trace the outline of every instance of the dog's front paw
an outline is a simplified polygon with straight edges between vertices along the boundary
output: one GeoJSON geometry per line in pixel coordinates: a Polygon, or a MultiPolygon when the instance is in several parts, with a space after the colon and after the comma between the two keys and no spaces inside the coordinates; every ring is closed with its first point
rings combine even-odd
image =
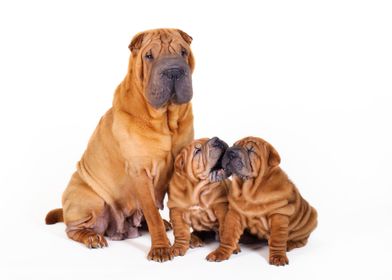
{"type": "Polygon", "coordinates": [[[174,259],[173,258],[173,255],[170,249],[170,246],[166,246],[168,247],[153,247],[148,254],[148,260],[152,260],[158,262],[163,262],[174,259]]]}
{"type": "Polygon", "coordinates": [[[184,256],[186,253],[189,247],[189,246],[182,244],[174,243],[174,244],[170,249],[170,251],[173,257],[180,256],[184,256]]]}
{"type": "Polygon", "coordinates": [[[271,255],[269,258],[269,263],[272,265],[281,266],[285,266],[283,265],[289,264],[289,261],[286,255],[284,254],[280,255],[271,255]]]}
{"type": "Polygon", "coordinates": [[[221,248],[219,248],[209,254],[206,258],[209,261],[218,262],[229,259],[229,258],[231,254],[228,253],[223,251],[221,248]]]}

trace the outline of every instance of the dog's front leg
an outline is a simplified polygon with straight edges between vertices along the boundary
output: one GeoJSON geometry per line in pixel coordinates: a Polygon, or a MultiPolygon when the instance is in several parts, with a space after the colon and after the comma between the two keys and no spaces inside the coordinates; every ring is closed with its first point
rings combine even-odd
{"type": "Polygon", "coordinates": [[[137,176],[133,176],[132,181],[136,195],[141,207],[148,226],[148,229],[151,236],[151,248],[148,254],[148,259],[153,260],[159,262],[163,262],[174,258],[170,252],[170,243],[167,237],[164,223],[156,206],[153,192],[153,188],[152,181],[145,172],[138,172],[137,176]]]}

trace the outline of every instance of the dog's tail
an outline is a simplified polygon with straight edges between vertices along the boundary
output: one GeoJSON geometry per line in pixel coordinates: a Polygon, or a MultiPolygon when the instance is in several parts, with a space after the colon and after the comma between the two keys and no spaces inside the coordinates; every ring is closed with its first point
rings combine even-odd
{"type": "Polygon", "coordinates": [[[46,224],[51,225],[49,224],[54,224],[59,222],[63,222],[63,210],[62,208],[58,208],[50,211],[46,216],[45,220],[46,224]]]}

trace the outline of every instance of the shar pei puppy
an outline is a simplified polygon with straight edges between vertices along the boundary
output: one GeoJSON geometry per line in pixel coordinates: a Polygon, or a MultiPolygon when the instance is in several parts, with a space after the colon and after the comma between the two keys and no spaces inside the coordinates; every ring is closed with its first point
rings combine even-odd
{"type": "Polygon", "coordinates": [[[204,232],[213,231],[218,232],[226,214],[228,205],[227,194],[230,183],[228,179],[220,181],[214,180],[221,171],[221,160],[228,145],[216,137],[210,139],[206,138],[196,140],[187,146],[180,152],[175,161],[174,173],[169,186],[168,195],[169,193],[168,205],[175,238],[175,242],[171,249],[174,256],[183,256],[189,248],[198,247],[202,246],[203,242],[200,238],[204,232]],[[190,231],[191,227],[193,231],[191,235],[190,231]]]}
{"type": "Polygon", "coordinates": [[[151,247],[147,259],[162,262],[172,259],[170,244],[165,231],[165,225],[158,210],[163,208],[163,201],[173,170],[174,159],[182,148],[194,139],[192,107],[190,101],[193,95],[191,77],[194,67],[194,60],[190,47],[192,38],[183,31],[176,29],[156,29],[137,34],[132,40],[129,46],[131,53],[128,70],[124,79],[116,89],[112,107],[104,114],[90,139],[87,147],[62,197],[62,209],[55,209],[48,213],[45,221],[49,224],[64,220],[68,237],[91,248],[107,246],[106,236],[115,241],[139,236],[138,228],[146,221],[151,238],[151,247]]]}
{"type": "Polygon", "coordinates": [[[302,198],[297,188],[289,179],[285,172],[279,167],[280,157],[277,151],[268,143],[262,139],[254,137],[247,137],[235,143],[233,147],[227,149],[222,160],[222,165],[227,176],[233,174],[232,185],[228,198],[229,202],[229,209],[226,216],[221,235],[220,246],[206,257],[208,261],[220,261],[228,259],[235,249],[241,234],[246,229],[260,238],[268,240],[269,248],[269,263],[278,266],[288,264],[288,259],[286,255],[286,251],[304,246],[307,242],[310,234],[317,227],[317,212],[306,200],[302,198]]]}

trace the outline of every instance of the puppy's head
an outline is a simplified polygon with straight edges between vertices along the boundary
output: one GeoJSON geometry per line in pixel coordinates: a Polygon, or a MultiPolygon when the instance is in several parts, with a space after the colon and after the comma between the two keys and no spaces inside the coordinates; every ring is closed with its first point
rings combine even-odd
{"type": "Polygon", "coordinates": [[[136,34],[129,46],[132,53],[130,61],[129,71],[133,79],[145,94],[145,98],[150,105],[155,108],[160,108],[170,103],[179,104],[183,104],[189,102],[193,95],[191,74],[194,68],[194,59],[190,47],[192,39],[188,34],[178,29],[154,29],[136,34]]]}
{"type": "Polygon", "coordinates": [[[245,180],[255,178],[265,173],[270,169],[279,165],[280,163],[280,157],[278,153],[271,144],[260,138],[254,137],[247,137],[238,141],[231,147],[227,149],[222,160],[222,165],[225,170],[226,176],[235,175],[245,180]]]}
{"type": "Polygon", "coordinates": [[[212,171],[222,168],[221,163],[222,158],[228,146],[225,142],[216,137],[210,139],[206,138],[195,140],[190,144],[184,148],[182,150],[176,158],[174,167],[177,174],[184,175],[191,179],[193,181],[198,181],[206,179],[212,171]]]}

